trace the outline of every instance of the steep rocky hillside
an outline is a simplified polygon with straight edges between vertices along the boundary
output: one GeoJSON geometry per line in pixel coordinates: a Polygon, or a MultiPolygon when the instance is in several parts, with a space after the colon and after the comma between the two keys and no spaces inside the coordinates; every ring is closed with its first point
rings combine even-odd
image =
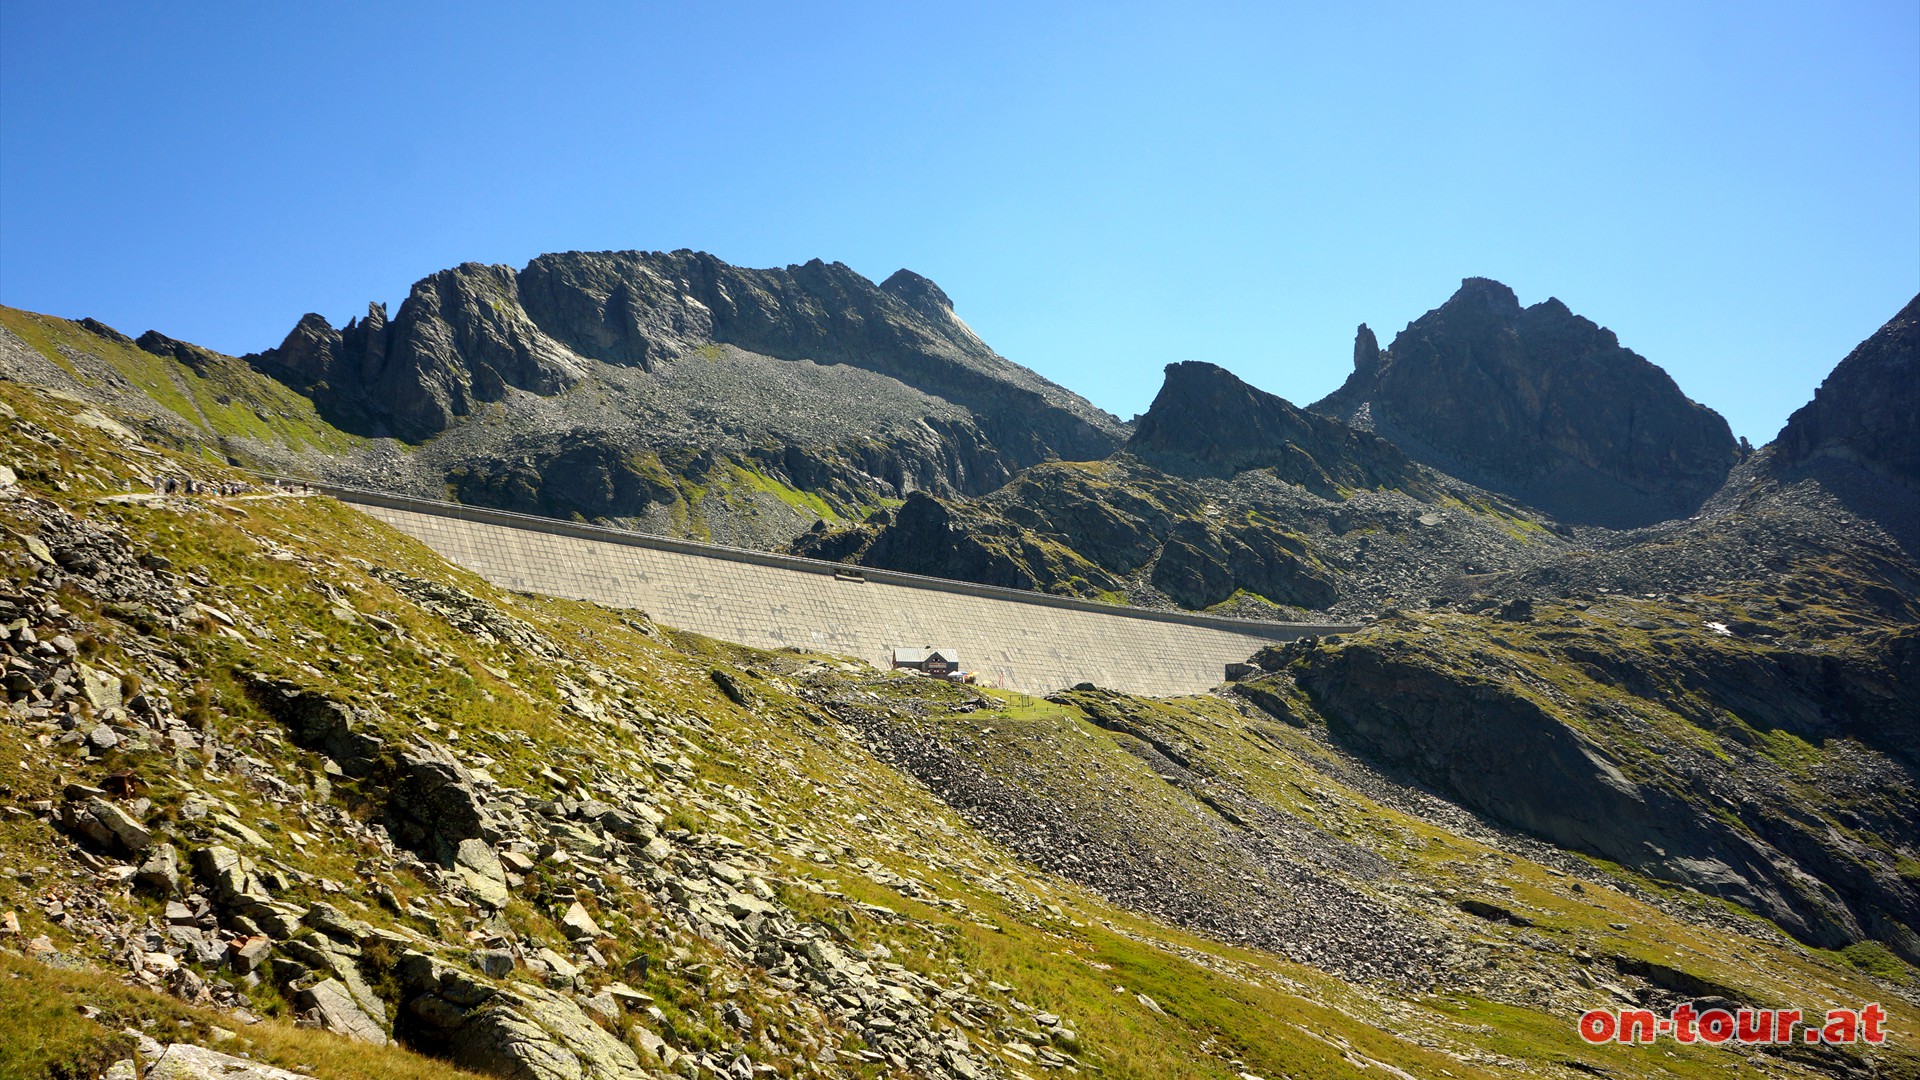
{"type": "MultiPolygon", "coordinates": [[[[1359,657],[1425,650],[1431,668],[1481,671],[1494,706],[1546,712],[1526,732],[1573,722],[1644,791],[1664,782],[1639,725],[1554,696],[1548,659],[1624,674],[1512,611],[1403,617],[1267,660],[1276,671],[1230,695],[1156,702],[1084,688],[1040,702],[796,652],[760,653],[674,633],[639,613],[502,593],[334,501],[254,488],[238,495],[152,495],[142,479],[161,471],[219,489],[248,479],[208,459],[211,436],[176,447],[134,413],[0,380],[0,602],[7,708],[0,720],[0,977],[0,1063],[24,1076],[230,1075],[599,1078],[729,1076],[1234,1078],[1914,1075],[1920,1064],[1907,1046],[1586,1045],[1574,1033],[1579,1011],[1608,1002],[1665,1009],[1680,1001],[1816,1008],[1880,1000],[1896,1034],[1920,1024],[1915,971],[1870,939],[1831,949],[1783,936],[1770,922],[1663,881],[1671,867],[1566,851],[1500,827],[1502,813],[1409,767],[1379,769],[1348,694],[1359,657]]],[[[1848,836],[1861,871],[1912,879],[1911,791],[1875,768],[1865,712],[1857,730],[1754,729],[1755,751],[1778,765],[1744,783],[1781,784],[1848,836]]],[[[1606,647],[1636,656],[1718,650],[1731,680],[1772,655],[1744,622],[1726,643],[1712,627],[1632,630],[1672,606],[1624,599],[1534,617],[1592,619],[1606,647]]],[[[1862,648],[1900,637],[1897,611],[1824,641],[1839,672],[1823,692],[1878,697],[1862,648]]],[[[1706,763],[1717,756],[1678,722],[1737,742],[1732,720],[1673,697],[1673,717],[1603,694],[1706,763]]]]}
{"type": "Polygon", "coordinates": [[[338,429],[319,416],[312,402],[240,361],[148,330],[137,341],[89,318],[75,322],[0,306],[0,377],[111,406],[149,436],[171,445],[243,460],[256,445],[288,456],[347,457],[363,451],[367,442],[338,429]]]}
{"type": "Polygon", "coordinates": [[[1835,632],[1825,612],[1762,613],[1727,596],[1688,594],[1658,598],[1575,596],[1497,618],[1449,613],[1407,614],[1357,640],[1274,656],[1277,681],[1301,691],[1344,744],[1506,825],[1732,901],[1765,916],[1800,939],[1834,948],[1869,939],[1920,962],[1920,883],[1913,875],[1911,840],[1920,833],[1920,733],[1910,705],[1920,691],[1920,605],[1835,632]]]}
{"type": "Polygon", "coordinates": [[[1567,523],[1631,527],[1689,514],[1719,487],[1741,451],[1720,415],[1686,397],[1663,370],[1620,345],[1615,335],[1551,299],[1523,309],[1511,289],[1489,279],[1469,278],[1448,302],[1409,324],[1383,352],[1370,328],[1359,328],[1352,375],[1340,389],[1311,407],[1387,438],[1414,458],[1450,474],[1517,499],[1567,523]]]}

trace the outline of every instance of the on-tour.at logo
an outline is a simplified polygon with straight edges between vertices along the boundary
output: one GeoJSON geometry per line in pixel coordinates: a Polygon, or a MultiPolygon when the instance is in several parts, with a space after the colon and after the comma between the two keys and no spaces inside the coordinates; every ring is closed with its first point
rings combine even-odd
{"type": "Polygon", "coordinates": [[[1588,1043],[1652,1044],[1664,1036],[1682,1044],[1705,1043],[1779,1044],[1797,1042],[1812,1044],[1880,1044],[1886,1041],[1885,1010],[1875,1002],[1857,1009],[1837,1008],[1810,1017],[1797,1009],[1714,1008],[1698,1011],[1692,1003],[1684,1003],[1663,1017],[1648,1009],[1609,1010],[1597,1009],[1586,1011],[1578,1020],[1579,1035],[1588,1043]]]}

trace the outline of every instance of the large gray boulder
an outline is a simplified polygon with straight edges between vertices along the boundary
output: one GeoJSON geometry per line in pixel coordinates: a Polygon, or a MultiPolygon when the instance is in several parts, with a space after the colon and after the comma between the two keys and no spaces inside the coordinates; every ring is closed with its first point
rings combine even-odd
{"type": "Polygon", "coordinates": [[[89,797],[80,801],[70,801],[63,807],[63,823],[69,831],[79,834],[103,850],[137,856],[143,854],[153,846],[152,832],[116,804],[99,797],[89,797]]]}
{"type": "Polygon", "coordinates": [[[532,1020],[504,1000],[480,1008],[470,1013],[451,1041],[449,1054],[456,1065],[510,1080],[581,1080],[586,1075],[578,1057],[532,1020]]]}
{"type": "Polygon", "coordinates": [[[504,908],[511,899],[505,869],[493,848],[482,839],[469,838],[459,842],[455,854],[455,868],[462,882],[479,902],[496,909],[504,908]]]}
{"type": "Polygon", "coordinates": [[[215,845],[193,850],[192,862],[197,880],[209,889],[218,906],[243,910],[268,905],[272,899],[254,873],[255,865],[230,847],[215,845]]]}
{"type": "Polygon", "coordinates": [[[167,1046],[159,1058],[149,1065],[144,1080],[314,1080],[311,1076],[259,1063],[190,1044],[176,1043],[167,1046]]]}
{"type": "Polygon", "coordinates": [[[600,1027],[568,996],[522,983],[473,1010],[450,1039],[449,1051],[456,1064],[513,1080],[647,1080],[636,1052],[600,1027]]]}
{"type": "Polygon", "coordinates": [[[340,979],[328,978],[295,993],[295,1004],[301,1009],[316,1012],[324,1028],[355,1040],[384,1046],[389,1040],[382,1024],[363,1009],[361,1003],[340,979]]]}
{"type": "Polygon", "coordinates": [[[446,866],[453,867],[461,842],[470,839],[500,840],[502,834],[471,774],[446,747],[421,742],[401,753],[389,800],[389,821],[396,841],[446,866]]]}

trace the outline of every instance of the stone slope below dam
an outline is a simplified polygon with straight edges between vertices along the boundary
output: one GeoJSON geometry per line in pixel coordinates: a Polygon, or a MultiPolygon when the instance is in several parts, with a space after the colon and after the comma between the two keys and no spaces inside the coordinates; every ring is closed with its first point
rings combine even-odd
{"type": "Polygon", "coordinates": [[[1204,692],[1222,682],[1224,666],[1276,641],[1357,630],[1354,624],[1263,623],[1190,613],[1135,609],[711,545],[352,489],[326,487],[327,493],[420,540],[444,557],[502,587],[640,610],[667,625],[758,648],[797,648],[859,658],[885,667],[894,647],[938,646],[958,651],[961,666],[985,684],[1041,695],[1084,681],[1129,693],[1166,696],[1204,692]]]}

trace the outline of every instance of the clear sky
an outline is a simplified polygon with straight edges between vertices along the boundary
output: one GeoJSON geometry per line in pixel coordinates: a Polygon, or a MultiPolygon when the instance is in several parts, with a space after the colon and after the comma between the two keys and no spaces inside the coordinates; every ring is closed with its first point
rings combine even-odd
{"type": "Polygon", "coordinates": [[[1920,3],[1105,3],[123,4],[0,0],[0,302],[244,352],[275,344],[310,309],[340,323],[374,299],[396,304],[419,276],[468,260],[520,265],[545,250],[701,248],[743,266],[836,259],[877,280],[905,265],[938,281],[989,344],[1125,418],[1147,407],[1168,361],[1206,359],[1303,405],[1344,379],[1358,322],[1390,337],[1474,274],[1507,281],[1527,304],[1555,296],[1616,333],[1757,444],[1768,440],[1839,359],[1920,290],[1920,3]]]}

